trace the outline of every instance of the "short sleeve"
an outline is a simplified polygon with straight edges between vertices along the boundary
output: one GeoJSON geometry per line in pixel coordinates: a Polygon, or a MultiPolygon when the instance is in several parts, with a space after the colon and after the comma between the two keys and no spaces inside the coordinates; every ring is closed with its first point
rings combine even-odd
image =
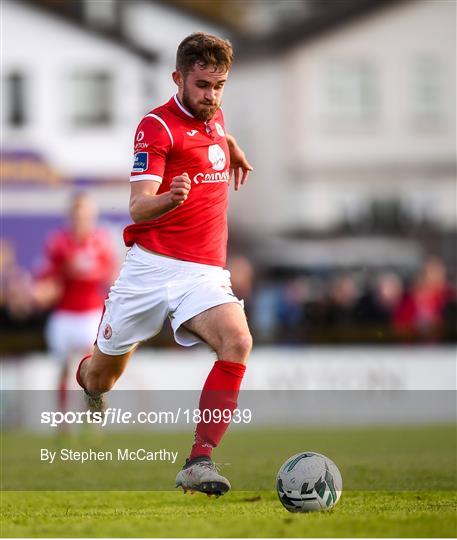
{"type": "Polygon", "coordinates": [[[157,115],[151,114],[143,118],[138,127],[135,134],[134,151],[134,160],[130,178],[130,181],[150,180],[162,182],[167,156],[172,147],[173,143],[171,131],[163,119],[157,115]]]}

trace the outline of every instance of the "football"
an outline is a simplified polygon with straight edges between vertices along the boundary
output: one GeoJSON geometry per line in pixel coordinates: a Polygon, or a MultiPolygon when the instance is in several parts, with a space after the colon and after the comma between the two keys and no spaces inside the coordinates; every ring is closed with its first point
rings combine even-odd
{"type": "Polygon", "coordinates": [[[290,512],[312,512],[332,509],[340,498],[342,491],[342,477],[336,465],[328,458],[321,454],[313,452],[303,452],[290,457],[281,467],[277,475],[276,486],[278,496],[283,506],[290,512]]]}

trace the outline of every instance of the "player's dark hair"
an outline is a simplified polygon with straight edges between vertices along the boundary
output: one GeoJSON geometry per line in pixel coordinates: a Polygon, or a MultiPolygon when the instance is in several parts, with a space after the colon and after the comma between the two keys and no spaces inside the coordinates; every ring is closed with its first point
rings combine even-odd
{"type": "Polygon", "coordinates": [[[186,37],[180,44],[177,51],[176,64],[176,69],[184,74],[192,70],[197,63],[204,68],[210,66],[216,71],[227,72],[233,63],[234,55],[231,43],[227,40],[224,40],[212,35],[201,32],[197,32],[186,37]]]}

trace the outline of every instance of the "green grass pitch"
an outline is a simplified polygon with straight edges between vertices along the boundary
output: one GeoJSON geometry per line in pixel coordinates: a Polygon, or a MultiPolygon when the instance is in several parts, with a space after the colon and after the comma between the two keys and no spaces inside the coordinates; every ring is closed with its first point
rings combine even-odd
{"type": "MultiPolygon", "coordinates": [[[[113,477],[113,470],[89,464],[85,491],[70,491],[78,488],[78,478],[71,477],[65,484],[65,469],[48,468],[50,483],[60,477],[64,491],[37,490],[47,484],[39,474],[33,477],[28,464],[33,463],[32,456],[43,445],[63,445],[62,441],[43,436],[9,433],[3,435],[2,482],[2,537],[453,537],[457,536],[456,455],[456,433],[454,425],[402,427],[314,428],[307,427],[257,431],[231,430],[216,454],[216,461],[232,463],[223,468],[235,489],[224,497],[213,499],[197,493],[193,496],[176,490],[146,491],[141,482],[149,483],[148,470],[161,471],[158,485],[169,482],[170,488],[179,465],[169,464],[151,469],[145,464],[130,467],[126,476],[113,477]],[[273,488],[277,468],[291,455],[302,450],[314,450],[326,454],[336,462],[342,472],[344,487],[343,496],[333,511],[314,514],[291,514],[282,507],[273,488]],[[23,490],[13,482],[22,476],[23,490]]],[[[104,434],[103,448],[127,445],[138,448],[150,444],[151,435],[144,433],[104,434]]],[[[160,437],[165,446],[178,449],[184,455],[190,439],[189,433],[169,433],[160,437]]],[[[75,435],[65,446],[88,446],[75,435]]]]}

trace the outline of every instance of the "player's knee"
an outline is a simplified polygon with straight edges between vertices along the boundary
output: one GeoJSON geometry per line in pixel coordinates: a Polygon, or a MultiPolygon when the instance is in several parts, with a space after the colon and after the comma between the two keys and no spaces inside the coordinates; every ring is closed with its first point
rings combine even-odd
{"type": "Polygon", "coordinates": [[[228,360],[246,362],[251,352],[253,343],[252,337],[249,332],[236,332],[226,338],[223,348],[228,360]]]}

